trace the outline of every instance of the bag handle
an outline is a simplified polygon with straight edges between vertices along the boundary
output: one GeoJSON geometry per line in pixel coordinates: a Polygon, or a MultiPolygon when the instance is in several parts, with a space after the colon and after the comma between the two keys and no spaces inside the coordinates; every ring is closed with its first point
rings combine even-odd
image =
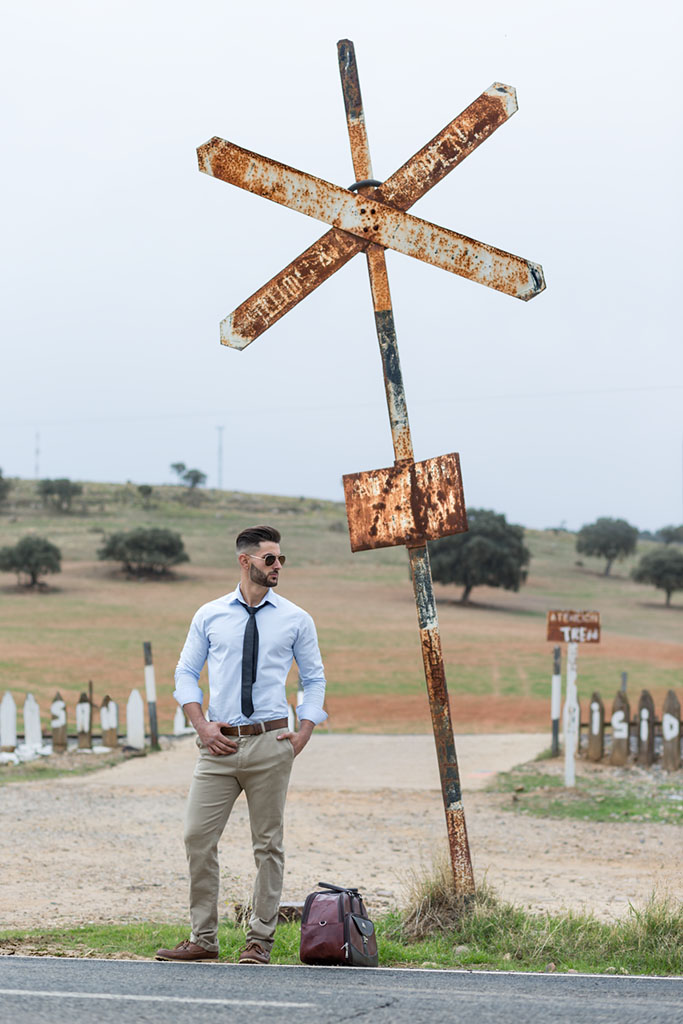
{"type": "Polygon", "coordinates": [[[359,890],[355,887],[343,887],[330,883],[319,881],[318,886],[324,889],[332,890],[332,891],[340,893],[347,893],[355,895],[360,898],[359,890]]]}

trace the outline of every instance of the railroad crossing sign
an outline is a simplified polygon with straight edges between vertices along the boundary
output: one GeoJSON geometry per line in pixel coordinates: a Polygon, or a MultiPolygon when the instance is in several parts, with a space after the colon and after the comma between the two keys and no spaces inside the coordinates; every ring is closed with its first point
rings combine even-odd
{"type": "Polygon", "coordinates": [[[221,343],[236,349],[246,347],[358,253],[366,253],[395,459],[394,467],[345,476],[344,483],[352,551],[391,545],[405,545],[409,555],[456,891],[465,899],[475,892],[427,545],[428,540],[468,530],[458,457],[455,453],[415,464],[384,253],[388,247],[525,301],[540,293],[546,287],[541,266],[407,213],[411,206],[480,145],[518,109],[514,89],[496,82],[384,182],[374,180],[353,43],[344,39],[338,43],[338,56],[355,180],[349,188],[342,188],[216,137],[198,148],[199,170],[331,225],[324,235],[221,322],[221,343]]]}
{"type": "MultiPolygon", "coordinates": [[[[347,190],[215,137],[197,149],[200,171],[331,224],[333,228],[236,309],[221,324],[221,343],[240,350],[247,346],[359,252],[367,251],[371,243],[391,248],[526,301],[546,288],[540,265],[409,215],[406,211],[518,110],[514,88],[496,82],[382,184],[373,179],[369,159],[364,170],[371,172],[347,190]]],[[[352,43],[342,41],[342,76],[356,79],[345,92],[352,152],[367,151],[364,119],[352,43]]]]}

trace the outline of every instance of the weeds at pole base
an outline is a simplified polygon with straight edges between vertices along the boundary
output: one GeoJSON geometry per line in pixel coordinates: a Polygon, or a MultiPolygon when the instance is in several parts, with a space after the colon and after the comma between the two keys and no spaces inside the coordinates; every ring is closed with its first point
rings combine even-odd
{"type": "Polygon", "coordinates": [[[456,931],[465,919],[475,913],[478,907],[486,906],[495,898],[485,883],[479,887],[475,894],[466,896],[457,892],[451,862],[445,854],[435,856],[432,868],[414,869],[405,881],[406,894],[405,909],[401,912],[398,928],[402,940],[410,942],[419,941],[432,934],[456,931]]]}
{"type": "Polygon", "coordinates": [[[551,962],[559,970],[602,973],[683,975],[683,899],[655,892],[641,909],[631,904],[627,917],[605,922],[590,914],[567,911],[560,913],[532,913],[501,900],[490,886],[483,882],[469,905],[456,893],[449,861],[445,855],[435,858],[434,867],[417,872],[405,883],[408,894],[404,908],[386,917],[380,925],[379,935],[384,957],[393,962],[415,963],[421,955],[425,964],[436,967],[452,966],[544,971],[551,962]]]}

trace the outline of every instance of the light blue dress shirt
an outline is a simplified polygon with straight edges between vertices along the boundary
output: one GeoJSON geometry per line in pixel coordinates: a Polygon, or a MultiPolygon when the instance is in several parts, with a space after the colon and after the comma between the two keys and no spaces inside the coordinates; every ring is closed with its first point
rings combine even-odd
{"type": "Polygon", "coordinates": [[[288,709],[285,686],[292,660],[296,660],[304,695],[302,703],[297,707],[298,717],[319,724],[328,717],[323,707],[326,682],[314,623],[310,615],[290,601],[269,590],[260,604],[256,619],[259,636],[257,672],[252,692],[254,711],[250,718],[243,715],[241,705],[242,650],[248,613],[241,602],[245,603],[239,586],[233,592],[204,605],[195,614],[175,672],[175,699],[181,706],[191,702],[203,703],[203,693],[198,683],[204,664],[208,663],[209,685],[208,719],[239,725],[287,717],[288,709]]]}

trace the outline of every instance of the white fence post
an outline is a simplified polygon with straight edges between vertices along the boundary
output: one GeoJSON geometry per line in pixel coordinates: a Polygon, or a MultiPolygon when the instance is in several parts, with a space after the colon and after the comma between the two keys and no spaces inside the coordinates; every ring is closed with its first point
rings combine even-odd
{"type": "Polygon", "coordinates": [[[148,707],[150,726],[150,745],[152,750],[159,750],[156,692],[155,675],[152,654],[151,642],[144,642],[143,647],[145,684],[148,707]]]}
{"type": "Polygon", "coordinates": [[[17,717],[16,705],[11,693],[6,692],[0,702],[0,749],[4,752],[12,753],[16,749],[17,741],[16,725],[17,717]]]}
{"type": "Polygon", "coordinates": [[[555,645],[553,655],[553,673],[551,679],[551,726],[552,730],[551,743],[551,748],[552,756],[559,756],[559,734],[561,707],[561,646],[555,645]]]}
{"type": "Polygon", "coordinates": [[[669,772],[679,770],[681,761],[680,752],[680,742],[681,710],[680,703],[673,690],[669,690],[664,702],[662,714],[663,760],[663,769],[669,772]]]}
{"type": "Polygon", "coordinates": [[[127,701],[126,716],[126,746],[136,749],[145,749],[144,713],[144,703],[139,690],[133,689],[127,701]]]}
{"type": "Polygon", "coordinates": [[[43,743],[40,715],[40,709],[33,695],[29,693],[26,697],[23,707],[24,731],[24,745],[28,753],[37,753],[42,749],[43,743]]]}
{"type": "Polygon", "coordinates": [[[567,671],[566,694],[564,710],[565,777],[565,787],[570,788],[575,787],[575,757],[579,735],[579,711],[576,682],[577,674],[577,654],[578,644],[571,641],[568,645],[567,658],[567,671]]]}
{"type": "Polygon", "coordinates": [[[195,732],[194,731],[193,727],[189,725],[185,714],[182,707],[178,706],[175,712],[173,722],[173,736],[180,736],[195,732]]]}

